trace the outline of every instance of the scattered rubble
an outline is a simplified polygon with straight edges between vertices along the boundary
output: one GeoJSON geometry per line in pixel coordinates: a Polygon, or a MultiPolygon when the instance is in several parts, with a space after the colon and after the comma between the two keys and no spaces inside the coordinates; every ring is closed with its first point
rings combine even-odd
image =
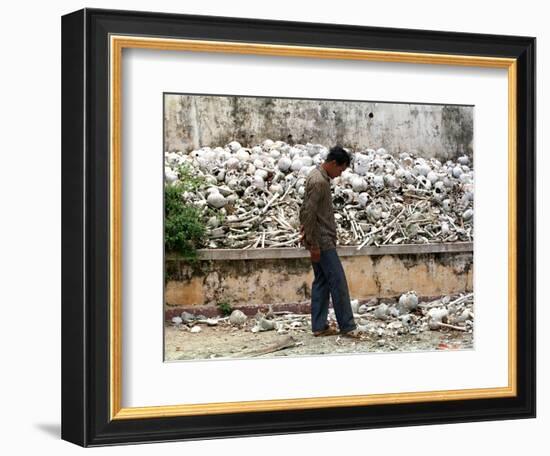
{"type": "MultiPolygon", "coordinates": [[[[393,300],[387,299],[353,300],[354,316],[359,328],[363,333],[358,343],[367,342],[377,349],[393,351],[399,348],[403,349],[401,340],[407,340],[410,344],[411,338],[422,336],[423,340],[434,338],[429,334],[462,334],[469,335],[467,340],[472,341],[474,315],[473,310],[473,293],[446,296],[430,301],[424,301],[418,297],[416,291],[412,290],[393,300]]],[[[249,353],[253,356],[259,356],[292,347],[301,346],[297,336],[305,337],[311,334],[311,319],[309,314],[296,314],[288,311],[274,312],[270,305],[267,312],[258,312],[254,317],[247,317],[241,310],[234,310],[231,316],[205,319],[196,317],[190,318],[190,313],[172,319],[172,327],[178,330],[198,334],[194,337],[202,337],[201,328],[209,328],[220,334],[256,334],[260,333],[275,334],[278,338],[270,338],[271,343],[260,349],[242,351],[245,347],[240,347],[233,355],[242,357],[249,353]],[[294,342],[290,343],[289,336],[294,342]]],[[[454,341],[442,342],[442,348],[435,344],[438,349],[461,348],[460,342],[454,341]]],[[[331,326],[338,327],[334,311],[331,307],[328,319],[331,326]]],[[[345,343],[342,339],[333,341],[337,346],[345,343]]]]}
{"type": "Polygon", "coordinates": [[[232,357],[238,358],[249,357],[255,357],[265,355],[271,353],[300,345],[301,343],[297,342],[292,336],[287,336],[282,338],[274,343],[267,346],[259,349],[247,350],[233,355],[232,357]]]}
{"type": "MultiPolygon", "coordinates": [[[[223,147],[203,147],[188,154],[173,152],[165,152],[165,185],[176,185],[182,176],[181,167],[185,167],[195,176],[202,177],[205,183],[198,190],[182,192],[182,198],[188,203],[202,209],[208,229],[207,248],[252,248],[301,247],[298,215],[305,188],[305,180],[310,171],[325,159],[328,152],[327,146],[312,143],[291,145],[281,141],[268,140],[251,148],[242,147],[236,140],[223,147]]],[[[339,177],[334,179],[333,201],[340,245],[353,245],[359,248],[369,245],[458,242],[473,240],[473,170],[470,157],[463,155],[456,162],[451,160],[442,163],[435,159],[425,159],[410,152],[394,155],[380,148],[352,152],[352,165],[339,177]]]]}

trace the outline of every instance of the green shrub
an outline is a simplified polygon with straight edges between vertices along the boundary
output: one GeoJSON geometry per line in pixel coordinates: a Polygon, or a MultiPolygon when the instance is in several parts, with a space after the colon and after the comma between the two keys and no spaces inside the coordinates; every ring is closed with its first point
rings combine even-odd
{"type": "Polygon", "coordinates": [[[191,166],[186,163],[182,163],[178,168],[180,184],[182,191],[195,191],[200,188],[206,183],[204,177],[195,175],[191,166]]]}
{"type": "Polygon", "coordinates": [[[206,228],[202,219],[201,209],[184,203],[182,198],[182,194],[185,190],[185,184],[179,184],[174,186],[170,185],[165,186],[165,251],[181,253],[186,259],[192,261],[197,259],[196,249],[200,247],[204,241],[206,236],[206,228]]]}
{"type": "Polygon", "coordinates": [[[230,315],[232,312],[232,308],[228,301],[221,301],[216,305],[224,316],[230,315]]]}

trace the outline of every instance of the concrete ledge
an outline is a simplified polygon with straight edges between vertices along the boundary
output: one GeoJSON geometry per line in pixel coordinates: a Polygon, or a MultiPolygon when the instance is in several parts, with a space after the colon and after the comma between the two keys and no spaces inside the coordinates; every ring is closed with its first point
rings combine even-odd
{"type": "MultiPolygon", "coordinates": [[[[374,246],[366,246],[359,250],[354,246],[343,246],[337,247],[337,251],[340,257],[363,256],[388,255],[413,254],[447,253],[454,252],[473,252],[473,242],[459,242],[455,243],[423,244],[409,244],[374,246]]],[[[309,252],[303,248],[265,248],[263,249],[198,249],[198,255],[200,260],[231,260],[266,259],[309,258],[309,252]]],[[[182,258],[177,254],[166,254],[166,260],[177,260],[182,258]]]]}
{"type": "MultiPolygon", "coordinates": [[[[178,258],[166,259],[165,290],[165,303],[168,308],[187,306],[215,305],[221,302],[227,302],[233,306],[252,306],[256,305],[297,302],[310,299],[313,273],[307,250],[297,249],[272,249],[207,251],[211,256],[193,263],[178,258]],[[276,253],[276,257],[268,257],[266,253],[276,253]]],[[[355,300],[374,296],[382,298],[398,295],[413,289],[421,296],[450,294],[473,290],[473,255],[471,243],[456,244],[384,246],[357,250],[353,247],[339,247],[351,295],[355,300]]]]}

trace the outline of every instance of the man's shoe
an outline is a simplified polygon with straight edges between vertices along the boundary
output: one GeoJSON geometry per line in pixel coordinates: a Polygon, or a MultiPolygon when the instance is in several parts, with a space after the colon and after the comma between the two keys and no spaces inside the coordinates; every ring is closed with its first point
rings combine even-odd
{"type": "Polygon", "coordinates": [[[366,334],[366,333],[357,327],[356,328],[350,331],[346,332],[340,332],[340,335],[344,336],[342,337],[347,337],[352,338],[359,339],[366,334]]]}
{"type": "Polygon", "coordinates": [[[326,336],[338,335],[339,333],[340,332],[335,329],[330,327],[323,330],[319,331],[312,332],[315,337],[326,336]]]}

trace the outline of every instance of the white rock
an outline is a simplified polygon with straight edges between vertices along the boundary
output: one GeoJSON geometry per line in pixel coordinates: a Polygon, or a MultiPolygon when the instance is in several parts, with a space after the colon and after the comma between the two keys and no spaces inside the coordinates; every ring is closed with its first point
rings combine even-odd
{"type": "Polygon", "coordinates": [[[436,183],[439,179],[439,176],[433,171],[429,171],[426,177],[432,184],[436,183]]]}
{"type": "Polygon", "coordinates": [[[260,176],[264,181],[267,178],[268,174],[268,172],[263,169],[256,169],[255,173],[253,173],[257,176],[260,176]]]}
{"type": "Polygon", "coordinates": [[[432,321],[441,322],[447,319],[448,315],[448,310],[444,308],[433,308],[428,311],[428,315],[429,317],[432,321]]]}
{"type": "Polygon", "coordinates": [[[395,177],[399,179],[402,179],[404,177],[406,172],[405,169],[401,168],[398,168],[395,172],[395,177]]]}
{"type": "Polygon", "coordinates": [[[474,214],[473,209],[470,208],[465,211],[464,212],[462,216],[462,217],[464,221],[468,221],[472,219],[474,214]]]}
{"type": "Polygon", "coordinates": [[[431,170],[431,169],[428,164],[422,163],[420,164],[415,166],[415,168],[418,172],[419,175],[426,177],[431,170]]]}
{"type": "Polygon", "coordinates": [[[247,316],[241,311],[237,309],[231,313],[229,320],[232,325],[241,325],[245,323],[247,319],[247,316]]]}
{"type": "Polygon", "coordinates": [[[284,172],[287,172],[290,168],[292,164],[292,160],[290,158],[286,157],[281,157],[278,162],[277,165],[280,170],[284,172]]]}
{"type": "Polygon", "coordinates": [[[303,164],[303,166],[308,166],[306,167],[312,166],[313,162],[313,161],[312,157],[308,156],[304,156],[300,158],[303,164]]]}
{"type": "Polygon", "coordinates": [[[261,331],[265,331],[277,329],[277,328],[275,320],[269,320],[265,318],[261,318],[258,323],[258,327],[259,326],[261,331]]]}
{"type": "Polygon", "coordinates": [[[232,189],[231,189],[227,186],[222,185],[217,187],[218,192],[224,196],[228,196],[234,193],[232,189]]]}
{"type": "Polygon", "coordinates": [[[213,216],[209,218],[207,222],[207,226],[214,228],[218,227],[220,223],[220,222],[218,218],[219,217],[213,216]]]}
{"type": "Polygon", "coordinates": [[[356,153],[353,157],[353,171],[358,174],[364,176],[369,169],[369,165],[371,160],[368,156],[360,153],[356,153]]]}
{"type": "Polygon", "coordinates": [[[218,182],[223,182],[225,179],[225,170],[221,169],[223,170],[218,171],[216,175],[216,180],[217,178],[218,182]]]}
{"type": "Polygon", "coordinates": [[[235,156],[242,162],[244,162],[250,160],[250,156],[249,152],[243,149],[239,149],[236,153],[235,156]]]}
{"type": "Polygon", "coordinates": [[[409,171],[405,171],[404,178],[406,183],[410,185],[412,185],[416,183],[416,180],[413,174],[409,171]]]}
{"type": "Polygon", "coordinates": [[[254,175],[252,185],[257,188],[264,188],[265,184],[264,179],[260,176],[262,175],[254,175]]]}
{"type": "Polygon", "coordinates": [[[375,310],[374,314],[375,318],[383,320],[387,319],[388,306],[384,303],[382,303],[378,305],[378,306],[375,310]]]}
{"type": "Polygon", "coordinates": [[[407,313],[416,309],[418,305],[418,298],[415,291],[410,291],[401,295],[399,299],[399,305],[401,313],[407,313]]]}
{"type": "Polygon", "coordinates": [[[378,190],[382,189],[385,185],[383,176],[380,176],[378,175],[374,177],[373,182],[374,187],[378,190]]]}
{"type": "Polygon", "coordinates": [[[394,306],[393,305],[389,307],[388,311],[388,315],[391,317],[395,318],[399,316],[400,314],[399,310],[394,306]]]}
{"type": "Polygon", "coordinates": [[[229,169],[238,169],[240,164],[240,160],[236,157],[230,157],[225,164],[226,168],[229,169]]]}
{"type": "Polygon", "coordinates": [[[351,179],[356,175],[348,168],[347,169],[343,171],[339,178],[342,185],[346,185],[351,183],[351,179]]]}
{"type": "Polygon", "coordinates": [[[369,197],[368,193],[364,192],[360,193],[357,199],[358,204],[362,207],[366,207],[366,206],[368,203],[370,197],[369,197]]]}
{"type": "Polygon", "coordinates": [[[463,174],[463,171],[461,167],[460,166],[456,166],[452,169],[452,173],[453,177],[458,178],[459,178],[460,175],[463,174]]]}
{"type": "Polygon", "coordinates": [[[216,151],[209,148],[205,148],[204,153],[204,158],[209,161],[214,161],[216,160],[218,155],[216,151]]]}
{"type": "Polygon", "coordinates": [[[304,165],[303,161],[300,159],[296,159],[292,161],[291,168],[292,171],[299,171],[304,165]]]}
{"type": "Polygon", "coordinates": [[[353,191],[358,192],[362,192],[366,190],[367,189],[367,185],[365,181],[362,177],[358,176],[353,176],[351,179],[351,184],[353,191]]]}
{"type": "Polygon", "coordinates": [[[178,179],[178,174],[168,167],[165,167],[165,181],[170,184],[171,184],[177,181],[178,179]]]}
{"type": "Polygon", "coordinates": [[[464,309],[462,313],[456,318],[456,322],[461,323],[465,322],[466,320],[470,319],[471,316],[470,313],[468,309],[464,309]]]}
{"type": "Polygon", "coordinates": [[[395,330],[400,329],[403,327],[403,323],[400,321],[392,321],[387,325],[387,329],[390,329],[395,330]]]}
{"type": "Polygon", "coordinates": [[[269,150],[274,146],[274,142],[272,140],[268,139],[267,139],[263,142],[263,146],[264,150],[269,150]]]}
{"type": "Polygon", "coordinates": [[[217,191],[210,193],[207,199],[207,203],[212,206],[216,208],[220,208],[225,206],[227,204],[227,200],[226,199],[222,194],[217,191]]]}
{"type": "Polygon", "coordinates": [[[242,147],[240,143],[236,141],[233,141],[228,144],[229,149],[234,153],[241,149],[241,147],[242,147]]]}
{"type": "Polygon", "coordinates": [[[385,174],[383,178],[384,179],[384,183],[390,188],[395,187],[396,183],[396,177],[390,174],[385,174]]]}
{"type": "Polygon", "coordinates": [[[368,306],[366,304],[363,304],[357,309],[357,313],[362,314],[363,314],[367,313],[368,309],[368,306]]]}
{"type": "Polygon", "coordinates": [[[458,157],[457,162],[462,165],[467,165],[469,162],[469,157],[465,155],[458,157]]]}

